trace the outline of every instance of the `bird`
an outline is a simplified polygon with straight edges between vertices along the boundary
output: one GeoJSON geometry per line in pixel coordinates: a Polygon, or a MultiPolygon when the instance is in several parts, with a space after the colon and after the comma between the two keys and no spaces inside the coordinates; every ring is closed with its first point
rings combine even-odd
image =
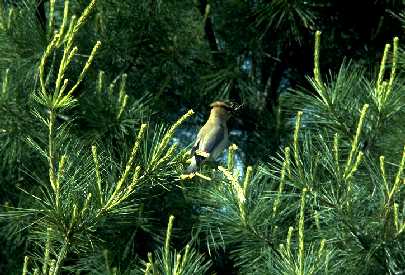
{"type": "Polygon", "coordinates": [[[209,117],[207,121],[199,131],[191,151],[191,155],[190,164],[186,170],[186,173],[191,174],[195,173],[200,165],[207,160],[215,160],[223,151],[228,142],[228,131],[227,122],[231,116],[234,109],[231,105],[221,101],[216,101],[210,104],[211,109],[209,117]]]}

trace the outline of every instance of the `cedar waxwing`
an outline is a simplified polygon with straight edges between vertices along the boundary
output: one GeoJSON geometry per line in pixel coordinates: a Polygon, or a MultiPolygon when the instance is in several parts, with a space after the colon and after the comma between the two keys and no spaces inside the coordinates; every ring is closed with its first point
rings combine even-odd
{"type": "Polygon", "coordinates": [[[195,173],[199,165],[206,160],[215,160],[224,149],[228,142],[228,129],[226,123],[231,116],[233,109],[231,106],[221,101],[216,101],[210,105],[212,108],[208,119],[204,126],[200,129],[195,142],[191,150],[191,165],[186,169],[187,173],[195,173]]]}

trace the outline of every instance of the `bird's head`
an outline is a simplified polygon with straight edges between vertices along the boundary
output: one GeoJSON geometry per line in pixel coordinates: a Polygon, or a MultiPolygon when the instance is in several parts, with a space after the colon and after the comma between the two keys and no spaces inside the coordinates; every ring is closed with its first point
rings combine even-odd
{"type": "Polygon", "coordinates": [[[211,109],[211,115],[224,119],[226,122],[232,115],[232,114],[235,110],[235,109],[231,103],[227,103],[222,101],[216,101],[210,104],[211,109]]]}

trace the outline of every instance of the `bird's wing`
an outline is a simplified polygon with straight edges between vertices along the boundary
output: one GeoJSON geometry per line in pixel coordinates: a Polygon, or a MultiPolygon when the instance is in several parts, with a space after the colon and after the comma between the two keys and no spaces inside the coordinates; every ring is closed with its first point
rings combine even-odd
{"type": "Polygon", "coordinates": [[[198,134],[195,142],[192,148],[191,149],[191,155],[194,155],[198,148],[199,148],[199,144],[201,139],[201,129],[198,134]]]}
{"type": "Polygon", "coordinates": [[[217,126],[210,128],[210,129],[205,135],[201,137],[199,141],[198,148],[201,151],[211,154],[224,139],[225,133],[225,128],[221,125],[217,125],[217,126]]]}

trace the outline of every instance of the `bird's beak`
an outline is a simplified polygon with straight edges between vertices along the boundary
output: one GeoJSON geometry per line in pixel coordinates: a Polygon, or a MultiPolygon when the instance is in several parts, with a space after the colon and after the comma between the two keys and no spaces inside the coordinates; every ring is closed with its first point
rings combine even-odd
{"type": "Polygon", "coordinates": [[[234,103],[233,102],[231,106],[232,110],[231,112],[234,113],[236,113],[242,108],[244,104],[239,104],[241,105],[234,103]]]}

